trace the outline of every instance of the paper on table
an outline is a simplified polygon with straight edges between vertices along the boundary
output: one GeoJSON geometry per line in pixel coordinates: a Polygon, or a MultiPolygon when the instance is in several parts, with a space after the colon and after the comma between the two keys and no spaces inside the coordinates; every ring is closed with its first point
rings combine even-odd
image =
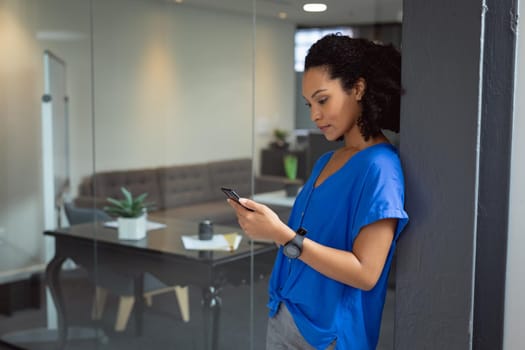
{"type": "Polygon", "coordinates": [[[243,237],[235,232],[234,233],[222,234],[214,234],[212,240],[199,240],[197,235],[185,235],[181,236],[185,249],[192,250],[213,250],[228,251],[232,251],[237,249],[243,237]]]}
{"type": "MultiPolygon", "coordinates": [[[[161,223],[148,220],[146,224],[146,229],[147,231],[159,229],[167,227],[166,226],[166,224],[161,223]]],[[[116,220],[112,221],[109,221],[104,223],[104,226],[110,228],[118,228],[118,221],[116,220]]]]}

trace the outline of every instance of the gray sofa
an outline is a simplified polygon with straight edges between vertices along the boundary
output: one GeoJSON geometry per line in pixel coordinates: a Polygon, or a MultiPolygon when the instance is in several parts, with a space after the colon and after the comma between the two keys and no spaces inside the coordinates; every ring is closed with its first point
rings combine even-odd
{"type": "Polygon", "coordinates": [[[218,224],[233,225],[237,223],[233,210],[226,202],[226,198],[220,189],[221,186],[233,187],[241,196],[250,196],[252,185],[252,159],[239,159],[216,161],[205,163],[169,166],[156,168],[101,172],[85,178],[80,183],[78,197],[74,200],[77,207],[93,207],[102,208],[107,204],[106,197],[123,197],[119,189],[123,186],[127,188],[134,194],[148,193],[147,201],[155,202],[155,209],[150,213],[194,221],[209,219],[218,224]]]}

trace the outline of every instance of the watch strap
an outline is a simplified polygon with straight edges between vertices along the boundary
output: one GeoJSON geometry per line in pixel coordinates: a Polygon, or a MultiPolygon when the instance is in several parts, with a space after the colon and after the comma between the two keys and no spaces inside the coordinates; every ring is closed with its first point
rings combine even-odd
{"type": "Polygon", "coordinates": [[[296,234],[288,243],[292,242],[296,244],[302,250],[303,243],[304,239],[304,236],[302,235],[296,234]]]}

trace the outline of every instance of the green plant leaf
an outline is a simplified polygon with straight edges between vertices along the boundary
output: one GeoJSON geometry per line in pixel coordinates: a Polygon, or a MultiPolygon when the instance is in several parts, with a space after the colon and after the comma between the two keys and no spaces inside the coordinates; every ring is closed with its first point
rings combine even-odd
{"type": "Polygon", "coordinates": [[[298,160],[297,156],[290,154],[283,157],[284,168],[287,178],[291,180],[295,180],[297,176],[298,160]]]}
{"type": "Polygon", "coordinates": [[[133,201],[132,195],[129,190],[128,191],[125,187],[121,187],[121,191],[124,195],[125,198],[128,203],[132,203],[133,201]]]}
{"type": "Polygon", "coordinates": [[[147,197],[148,193],[144,193],[136,197],[134,201],[140,203],[142,203],[146,197],[147,197]]]}
{"type": "Polygon", "coordinates": [[[133,197],[132,193],[127,189],[125,187],[121,187],[121,191],[125,197],[122,199],[117,199],[108,197],[107,200],[111,205],[104,207],[105,211],[112,215],[122,217],[132,218],[141,216],[148,208],[153,206],[153,203],[145,203],[144,201],[148,194],[144,192],[136,197],[133,197]]]}
{"type": "Polygon", "coordinates": [[[115,206],[119,208],[125,208],[125,202],[124,204],[121,200],[117,200],[113,198],[107,198],[107,201],[114,205],[115,206]]]}
{"type": "Polygon", "coordinates": [[[274,137],[278,140],[285,141],[288,135],[288,131],[281,129],[277,129],[279,128],[275,129],[274,129],[273,133],[274,137]]]}

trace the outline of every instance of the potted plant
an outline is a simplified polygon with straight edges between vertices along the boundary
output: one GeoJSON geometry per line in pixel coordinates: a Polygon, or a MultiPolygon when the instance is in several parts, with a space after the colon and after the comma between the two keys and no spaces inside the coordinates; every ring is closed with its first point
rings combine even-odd
{"type": "Polygon", "coordinates": [[[303,182],[297,179],[298,159],[297,155],[288,154],[283,157],[283,161],[284,169],[287,180],[285,183],[285,189],[287,197],[293,197],[297,195],[299,189],[303,182]]]}
{"type": "Polygon", "coordinates": [[[109,214],[117,217],[118,225],[118,235],[119,239],[123,239],[136,240],[144,238],[146,235],[147,210],[152,207],[153,203],[146,203],[147,192],[134,197],[125,187],[121,187],[124,198],[120,199],[112,198],[107,198],[107,201],[111,204],[103,208],[109,214]]]}
{"type": "Polygon", "coordinates": [[[270,145],[274,148],[283,149],[287,149],[289,145],[288,141],[287,143],[287,138],[289,134],[287,130],[277,128],[273,130],[273,134],[274,140],[270,145]]]}

